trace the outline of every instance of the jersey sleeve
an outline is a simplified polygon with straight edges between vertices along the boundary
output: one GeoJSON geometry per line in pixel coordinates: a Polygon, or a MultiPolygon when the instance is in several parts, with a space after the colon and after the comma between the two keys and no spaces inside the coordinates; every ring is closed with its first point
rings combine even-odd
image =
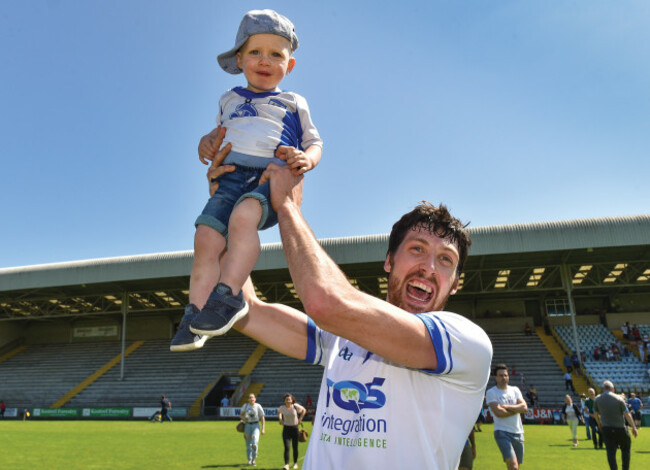
{"type": "Polygon", "coordinates": [[[304,150],[313,145],[316,145],[322,148],[323,146],[323,142],[315,125],[312,120],[308,104],[305,98],[299,95],[296,95],[297,109],[302,131],[302,140],[301,145],[304,150]]]}
{"type": "Polygon", "coordinates": [[[311,318],[308,318],[307,327],[307,353],[304,362],[324,366],[326,362],[326,359],[334,339],[334,335],[325,331],[320,329],[311,318]]]}
{"type": "Polygon", "coordinates": [[[451,382],[472,387],[485,387],[489,377],[489,372],[492,355],[492,345],[486,333],[480,327],[464,317],[448,312],[431,312],[416,315],[422,320],[426,327],[435,350],[437,361],[437,367],[433,370],[423,370],[426,372],[439,375],[451,382]]]}

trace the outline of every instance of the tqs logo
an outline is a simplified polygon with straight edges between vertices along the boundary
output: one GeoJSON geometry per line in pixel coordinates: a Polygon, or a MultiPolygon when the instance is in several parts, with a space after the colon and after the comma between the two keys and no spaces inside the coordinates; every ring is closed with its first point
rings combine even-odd
{"type": "Polygon", "coordinates": [[[371,382],[364,384],[359,382],[346,380],[337,382],[336,383],[327,378],[328,390],[327,388],[326,406],[329,407],[331,399],[340,408],[358,413],[362,410],[367,409],[377,409],[383,407],[386,403],[386,396],[380,389],[386,378],[375,377],[371,382]]]}

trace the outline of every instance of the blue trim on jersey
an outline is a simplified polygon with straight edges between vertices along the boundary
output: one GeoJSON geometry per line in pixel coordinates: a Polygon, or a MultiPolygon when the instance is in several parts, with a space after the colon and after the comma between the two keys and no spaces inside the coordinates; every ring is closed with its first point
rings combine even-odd
{"type": "Polygon", "coordinates": [[[284,145],[294,147],[299,150],[303,150],[301,143],[302,141],[302,129],[298,112],[292,113],[288,111],[282,119],[283,129],[280,141],[280,145],[284,145]]]}
{"type": "Polygon", "coordinates": [[[255,98],[264,98],[269,96],[273,96],[277,95],[281,93],[280,91],[276,92],[266,92],[260,93],[252,91],[242,87],[236,87],[231,90],[244,98],[254,99],[255,98]]]}
{"type": "Polygon", "coordinates": [[[440,323],[443,327],[444,328],[448,343],[448,354],[449,368],[447,372],[447,373],[451,373],[453,369],[453,357],[451,351],[451,346],[452,344],[450,335],[443,320],[439,317],[439,316],[435,315],[434,316],[440,323]]]}
{"type": "Polygon", "coordinates": [[[317,328],[315,322],[310,318],[308,318],[307,327],[307,353],[304,362],[315,364],[316,346],[316,334],[317,328]]]}
{"type": "MultiPolygon", "coordinates": [[[[426,314],[416,314],[416,317],[423,321],[427,329],[436,353],[437,361],[437,366],[435,370],[425,369],[420,369],[426,372],[437,374],[442,374],[447,368],[447,357],[444,351],[444,345],[441,333],[436,323],[436,321],[426,314]]],[[[451,342],[449,342],[449,356],[451,359],[451,342]]],[[[446,337],[449,338],[448,332],[446,337]]]]}

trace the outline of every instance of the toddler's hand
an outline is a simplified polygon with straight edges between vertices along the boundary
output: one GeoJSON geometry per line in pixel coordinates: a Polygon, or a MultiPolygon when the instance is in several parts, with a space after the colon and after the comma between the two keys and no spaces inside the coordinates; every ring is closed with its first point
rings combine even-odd
{"type": "Polygon", "coordinates": [[[203,164],[208,165],[213,160],[215,155],[221,146],[226,133],[226,129],[219,126],[201,138],[198,148],[199,158],[203,164]]]}
{"type": "Polygon", "coordinates": [[[294,147],[286,146],[279,146],[276,151],[276,156],[286,162],[287,168],[291,169],[293,175],[296,176],[300,175],[312,169],[313,167],[311,162],[303,151],[299,150],[294,147]]]}

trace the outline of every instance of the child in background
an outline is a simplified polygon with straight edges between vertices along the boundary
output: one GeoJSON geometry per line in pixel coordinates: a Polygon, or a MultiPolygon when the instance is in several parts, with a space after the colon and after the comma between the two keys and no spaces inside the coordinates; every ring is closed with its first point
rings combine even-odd
{"type": "Polygon", "coordinates": [[[296,176],[312,169],[321,161],[322,141],[311,119],[306,99],[294,93],[281,91],[278,86],[284,77],[292,71],[296,62],[292,55],[299,45],[292,21],[272,10],[252,10],[245,15],[240,25],[234,48],[218,56],[218,62],[225,71],[232,74],[245,73],[247,88],[237,87],[226,92],[220,99],[217,129],[203,137],[199,145],[199,159],[207,165],[219,150],[215,145],[217,135],[228,129],[223,145],[231,144],[231,150],[223,164],[233,166],[218,179],[219,189],[210,199],[195,223],[194,260],[190,280],[190,299],[178,330],[171,343],[170,351],[185,351],[201,348],[209,337],[226,333],[235,323],[246,315],[248,307],[242,296],[241,288],[255,266],[261,250],[258,229],[263,230],[277,224],[277,216],[271,207],[269,182],[258,186],[261,175],[269,162],[290,166],[296,176]],[[222,272],[219,262],[224,255],[222,272]]]}

